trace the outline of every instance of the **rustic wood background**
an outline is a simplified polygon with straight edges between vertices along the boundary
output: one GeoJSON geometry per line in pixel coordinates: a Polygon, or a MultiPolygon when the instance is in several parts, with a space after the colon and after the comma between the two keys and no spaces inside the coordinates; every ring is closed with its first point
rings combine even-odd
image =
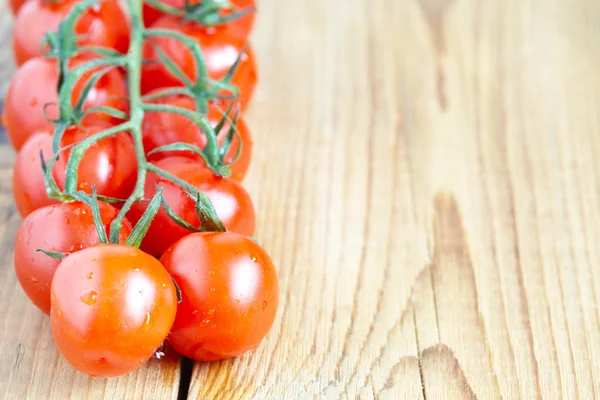
{"type": "MultiPolygon", "coordinates": [[[[6,399],[186,399],[205,399],[497,399],[599,399],[600,395],[600,161],[600,0],[299,0],[293,1],[263,0],[253,40],[260,62],[261,84],[248,116],[256,142],[254,162],[246,184],[254,198],[258,217],[258,235],[277,263],[281,285],[280,312],[271,332],[258,351],[233,360],[192,366],[182,363],[172,354],[120,379],[98,380],[77,373],[62,359],[53,344],[48,319],[27,302],[12,269],[12,241],[20,219],[11,201],[10,167],[14,156],[6,146],[0,148],[0,392],[6,399]]],[[[10,15],[0,2],[1,79],[4,86],[13,69],[10,53],[10,15]]]]}

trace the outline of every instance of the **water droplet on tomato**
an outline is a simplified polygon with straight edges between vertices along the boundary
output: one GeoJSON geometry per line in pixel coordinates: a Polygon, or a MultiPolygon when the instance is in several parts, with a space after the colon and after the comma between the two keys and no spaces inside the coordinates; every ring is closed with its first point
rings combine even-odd
{"type": "Polygon", "coordinates": [[[167,288],[167,283],[163,283],[162,286],[162,288],[167,288]]]}
{"type": "Polygon", "coordinates": [[[87,275],[87,279],[92,279],[94,277],[94,273],[92,272],[91,272],[87,275]]]}
{"type": "Polygon", "coordinates": [[[207,316],[211,317],[214,316],[215,312],[215,310],[214,309],[210,309],[207,314],[207,316]]]}
{"type": "Polygon", "coordinates": [[[212,274],[213,276],[215,272],[213,271],[215,270],[209,270],[208,274],[212,276],[212,274]]]}
{"type": "Polygon", "coordinates": [[[33,284],[35,284],[39,283],[39,280],[33,277],[32,276],[31,280],[33,284]]]}
{"type": "Polygon", "coordinates": [[[51,296],[51,300],[54,301],[56,300],[56,297],[53,293],[51,296]]]}
{"type": "Polygon", "coordinates": [[[262,309],[265,310],[267,306],[268,305],[266,301],[263,301],[262,304],[262,309]]]}
{"type": "Polygon", "coordinates": [[[91,305],[95,304],[97,299],[97,293],[94,291],[92,291],[87,294],[81,297],[81,300],[84,304],[91,305]]]}
{"type": "Polygon", "coordinates": [[[208,290],[210,290],[210,292],[215,292],[216,290],[216,288],[212,287],[208,290]]]}
{"type": "Polygon", "coordinates": [[[140,271],[140,268],[134,268],[136,269],[133,271],[138,272],[140,271]]]}
{"type": "Polygon", "coordinates": [[[193,310],[192,313],[192,315],[196,316],[196,314],[197,316],[199,311],[198,310],[193,310]]]}
{"type": "Polygon", "coordinates": [[[252,257],[251,260],[252,262],[256,263],[257,262],[257,258],[256,257],[252,257]]]}
{"type": "Polygon", "coordinates": [[[61,318],[63,317],[63,313],[60,311],[58,311],[58,317],[61,318]]]}
{"type": "Polygon", "coordinates": [[[145,315],[142,327],[143,332],[144,331],[146,331],[150,329],[151,316],[149,312],[145,315]]]}

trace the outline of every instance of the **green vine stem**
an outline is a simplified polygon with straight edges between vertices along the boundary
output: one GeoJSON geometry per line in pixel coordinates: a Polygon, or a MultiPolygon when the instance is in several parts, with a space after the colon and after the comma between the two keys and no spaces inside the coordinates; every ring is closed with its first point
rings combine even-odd
{"type": "MultiPolygon", "coordinates": [[[[213,88],[229,91],[234,101],[238,91],[229,82],[237,63],[222,81],[214,81],[208,78],[205,61],[198,43],[186,36],[174,31],[145,29],[142,18],[142,0],[128,0],[130,14],[131,34],[128,54],[117,53],[111,50],[87,46],[77,47],[74,26],[85,10],[101,0],[85,0],[76,5],[71,13],[61,24],[57,33],[47,35],[45,41],[51,48],[49,54],[58,60],[60,77],[58,90],[59,118],[54,121],[55,129],[53,140],[54,154],[46,164],[42,160],[47,190],[50,197],[63,201],[86,200],[86,195],[77,190],[79,165],[87,150],[98,141],[119,134],[130,134],[134,142],[138,172],[136,184],[131,196],[125,200],[106,198],[94,194],[87,199],[93,203],[98,199],[122,203],[121,210],[111,224],[108,239],[111,243],[117,243],[123,220],[135,202],[143,201],[147,173],[152,172],[165,178],[180,186],[196,203],[196,210],[202,226],[193,229],[225,231],[225,227],[219,219],[213,206],[205,194],[186,182],[148,162],[143,145],[141,128],[145,112],[164,112],[175,113],[193,121],[206,136],[206,146],[202,149],[193,149],[196,153],[201,154],[207,165],[214,173],[224,177],[230,175],[229,164],[224,163],[224,152],[227,153],[233,135],[237,133],[235,122],[238,116],[237,111],[232,121],[229,117],[230,108],[223,114],[223,118],[216,128],[212,127],[207,117],[208,105],[211,98],[220,98],[213,88]],[[72,145],[62,148],[60,144],[64,133],[70,126],[79,124],[89,110],[82,110],[85,97],[99,78],[111,69],[118,67],[126,69],[128,76],[129,104],[130,112],[125,122],[94,134],[72,145]],[[197,78],[193,83],[183,75],[169,58],[162,53],[161,62],[173,75],[180,76],[185,87],[166,89],[151,96],[141,97],[141,75],[142,51],[145,40],[158,36],[168,36],[185,44],[191,51],[196,62],[197,78]],[[150,102],[173,93],[187,95],[194,99],[197,112],[174,106],[150,102]],[[69,153],[64,189],[58,187],[52,173],[52,167],[68,149],[69,153]],[[94,71],[82,91],[81,97],[73,107],[71,96],[77,82],[90,72],[94,71]],[[94,53],[96,57],[73,68],[69,67],[70,58],[84,52],[94,53]],[[223,146],[219,147],[216,135],[226,121],[231,127],[223,146]]],[[[159,190],[152,202],[145,215],[139,223],[144,232],[163,201],[159,190]]],[[[120,110],[108,107],[98,107],[94,111],[116,116],[124,116],[120,110]]],[[[130,243],[140,244],[139,228],[130,243]]],[[[101,235],[105,236],[104,228],[97,227],[101,235]]],[[[173,215],[174,222],[183,223],[173,215]]],[[[237,158],[241,149],[241,141],[238,150],[237,158]]]]}

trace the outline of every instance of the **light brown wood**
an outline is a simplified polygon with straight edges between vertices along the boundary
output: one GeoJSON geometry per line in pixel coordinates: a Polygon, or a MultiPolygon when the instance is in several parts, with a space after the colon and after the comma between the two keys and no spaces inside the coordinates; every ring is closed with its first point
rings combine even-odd
{"type": "MultiPolygon", "coordinates": [[[[287,2],[263,0],[252,41],[259,59],[261,83],[247,116],[255,139],[252,170],[245,183],[256,203],[258,236],[278,266],[281,287],[280,308],[274,327],[258,350],[233,360],[195,365],[189,393],[190,399],[542,399],[600,398],[600,162],[600,2],[593,0],[554,1],[512,0],[304,0],[287,2]]],[[[2,153],[0,212],[2,216],[0,307],[0,391],[7,398],[141,398],[176,397],[179,375],[176,362],[155,362],[136,374],[118,380],[94,381],[70,370],[54,348],[47,320],[26,302],[12,272],[11,243],[19,219],[11,205],[7,150],[2,153]]],[[[6,17],[1,13],[0,31],[6,35],[6,17]]]]}

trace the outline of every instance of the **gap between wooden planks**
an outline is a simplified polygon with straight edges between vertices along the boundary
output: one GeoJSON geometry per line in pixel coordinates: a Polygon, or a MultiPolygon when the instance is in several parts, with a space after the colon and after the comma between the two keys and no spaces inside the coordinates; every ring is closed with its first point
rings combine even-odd
{"type": "MultiPolygon", "coordinates": [[[[190,383],[189,399],[404,399],[505,398],[591,399],[600,397],[600,315],[598,309],[600,281],[600,165],[596,160],[600,150],[600,3],[596,1],[538,2],[531,0],[334,0],[262,1],[253,42],[260,61],[261,83],[248,117],[255,139],[253,164],[246,184],[256,203],[259,237],[276,261],[281,281],[280,313],[272,331],[258,351],[229,361],[194,365],[190,383]]],[[[3,267],[0,271],[0,391],[7,398],[92,398],[157,399],[177,397],[180,374],[176,358],[150,364],[136,373],[116,380],[93,380],[71,370],[53,347],[47,319],[26,302],[12,271],[12,241],[19,219],[10,200],[10,150],[2,148],[0,175],[0,244],[3,267]]],[[[9,54],[9,16],[0,11],[0,36],[3,54],[9,54]]],[[[5,61],[1,77],[7,77],[12,67],[5,61]]]]}

